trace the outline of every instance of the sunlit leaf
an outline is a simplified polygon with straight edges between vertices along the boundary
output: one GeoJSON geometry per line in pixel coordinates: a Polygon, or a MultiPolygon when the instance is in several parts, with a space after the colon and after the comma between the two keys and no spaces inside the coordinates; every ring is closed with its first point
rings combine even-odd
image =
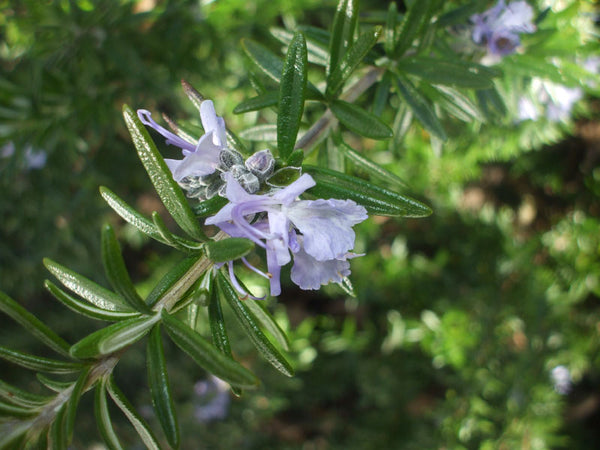
{"type": "Polygon", "coordinates": [[[305,172],[311,175],[317,184],[308,191],[309,194],[321,198],[350,199],[365,207],[370,214],[405,217],[424,217],[430,215],[432,211],[429,207],[422,203],[409,197],[372,184],[364,180],[331,170],[314,166],[304,166],[305,172]]]}
{"type": "Polygon", "coordinates": [[[284,65],[282,70],[279,95],[277,123],[277,140],[279,156],[286,160],[294,148],[304,107],[305,95],[307,80],[307,54],[306,45],[304,37],[301,33],[296,33],[292,41],[289,46],[284,65]]]}

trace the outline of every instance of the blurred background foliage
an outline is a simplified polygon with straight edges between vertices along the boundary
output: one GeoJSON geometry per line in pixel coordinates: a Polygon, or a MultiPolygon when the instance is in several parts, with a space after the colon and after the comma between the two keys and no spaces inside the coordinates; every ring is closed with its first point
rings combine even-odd
{"type": "MultiPolygon", "coordinates": [[[[420,449],[425,448],[592,448],[600,446],[600,233],[600,107],[597,86],[588,86],[588,95],[557,121],[546,116],[519,118],[519,100],[540,87],[507,63],[500,89],[508,111],[487,123],[444,122],[450,139],[443,145],[415,126],[387,144],[353,140],[352,145],[408,182],[410,189],[433,206],[435,214],[428,219],[400,221],[375,217],[358,227],[357,250],[367,255],[352,261],[356,299],[331,286],[312,294],[286,286],[282,297],[269,303],[290,335],[298,369],[296,378],[285,379],[261,362],[239,332],[235,354],[252,366],[264,384],[238,400],[171,347],[170,369],[182,424],[182,448],[420,449]]],[[[185,78],[215,103],[233,131],[251,125],[255,115],[233,116],[233,106],[251,95],[250,76],[238,41],[250,37],[277,51],[280,45],[269,33],[269,27],[329,26],[336,2],[311,0],[125,1],[0,0],[0,287],[44,318],[65,337],[74,341],[91,323],[66,320],[70,315],[42,291],[44,255],[102,282],[98,234],[103,220],[118,224],[128,265],[141,290],[162,275],[172,257],[117,220],[98,196],[98,185],[106,185],[146,213],[160,208],[123,125],[120,111],[122,104],[162,111],[178,119],[197,115],[182,95],[178,81],[185,78]]],[[[553,6],[541,28],[561,30],[562,39],[524,36],[524,44],[540,54],[591,55],[598,48],[592,1],[539,2],[538,9],[553,6]]],[[[146,387],[138,385],[144,354],[133,349],[117,368],[118,381],[138,406],[151,405],[146,387]]],[[[84,449],[98,441],[90,401],[84,397],[73,445],[84,449]]],[[[27,343],[9,323],[3,318],[1,341],[27,343]]],[[[387,2],[363,2],[364,19],[372,22],[387,2]]],[[[135,434],[123,420],[116,430],[132,448],[136,448],[135,434]]],[[[7,381],[18,378],[10,365],[2,364],[7,381]]],[[[450,9],[465,2],[452,1],[443,6],[450,9]]],[[[394,95],[389,103],[402,107],[394,95]]]]}

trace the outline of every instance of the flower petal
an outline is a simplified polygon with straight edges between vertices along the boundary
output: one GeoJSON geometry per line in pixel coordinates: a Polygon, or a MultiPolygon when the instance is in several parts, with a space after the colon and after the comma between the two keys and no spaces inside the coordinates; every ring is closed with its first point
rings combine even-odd
{"type": "Polygon", "coordinates": [[[223,148],[226,144],[226,138],[225,123],[223,118],[217,116],[215,110],[213,102],[210,100],[206,100],[201,103],[200,110],[201,121],[206,134],[213,133],[212,138],[213,144],[223,148]]]}
{"type": "Polygon", "coordinates": [[[342,200],[332,199],[326,200],[320,199],[313,201],[298,201],[283,210],[296,228],[302,233],[305,251],[319,261],[329,260],[342,256],[354,247],[355,235],[352,226],[366,219],[367,215],[365,208],[350,200],[342,200]]]}
{"type": "Polygon", "coordinates": [[[318,261],[307,253],[301,248],[294,256],[294,264],[291,270],[291,280],[302,289],[307,290],[318,290],[320,286],[332,282],[341,283],[344,277],[350,275],[350,265],[348,261],[344,259],[334,259],[323,261],[318,261]]]}

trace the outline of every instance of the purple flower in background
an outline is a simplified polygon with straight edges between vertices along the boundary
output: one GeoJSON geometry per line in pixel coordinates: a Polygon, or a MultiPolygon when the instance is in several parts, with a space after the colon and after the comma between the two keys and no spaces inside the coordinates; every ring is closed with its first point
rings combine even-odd
{"type": "Polygon", "coordinates": [[[520,44],[519,33],[531,33],[535,31],[535,26],[532,21],[534,13],[532,8],[524,1],[517,1],[506,5],[504,0],[499,0],[495,6],[480,14],[472,15],[471,20],[474,24],[472,35],[473,41],[477,44],[487,46],[488,52],[493,55],[504,56],[513,53],[520,44]]]}
{"type": "Polygon", "coordinates": [[[354,247],[355,235],[352,227],[367,218],[366,209],[351,200],[297,200],[298,196],[316,184],[311,176],[305,174],[288,186],[273,193],[262,195],[248,194],[230,173],[226,173],[226,196],[230,202],[215,215],[206,220],[206,224],[214,224],[231,236],[248,238],[261,247],[265,248],[270,281],[271,295],[279,295],[281,291],[280,282],[280,269],[292,260],[290,250],[295,259],[292,269],[292,281],[303,289],[317,289],[322,285],[331,282],[340,282],[350,273],[348,259],[355,255],[349,252],[354,247]]]}
{"type": "MultiPolygon", "coordinates": [[[[47,159],[47,153],[43,150],[36,150],[30,144],[24,147],[24,166],[25,170],[36,169],[41,169],[46,165],[47,159]]],[[[10,158],[15,154],[16,148],[14,143],[10,141],[0,148],[0,158],[10,158]]]]}
{"type": "Polygon", "coordinates": [[[171,132],[159,125],[152,119],[149,111],[141,109],[137,111],[138,116],[143,124],[154,129],[164,137],[168,145],[174,145],[181,148],[184,156],[183,160],[165,159],[167,165],[173,174],[173,178],[179,182],[188,177],[200,177],[212,174],[220,163],[220,152],[227,147],[225,124],[223,118],[217,116],[212,101],[204,100],[200,107],[201,120],[205,133],[196,143],[192,143],[171,132]]]}
{"type": "Polygon", "coordinates": [[[221,420],[226,418],[228,413],[229,407],[231,401],[229,393],[229,387],[227,383],[211,374],[207,380],[197,382],[194,386],[194,392],[201,403],[194,407],[194,417],[200,422],[208,422],[216,420],[221,420]]]}

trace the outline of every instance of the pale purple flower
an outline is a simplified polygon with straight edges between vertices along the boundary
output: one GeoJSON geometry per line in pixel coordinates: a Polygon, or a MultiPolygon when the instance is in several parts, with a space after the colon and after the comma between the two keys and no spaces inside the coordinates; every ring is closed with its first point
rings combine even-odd
{"type": "Polygon", "coordinates": [[[174,145],[181,148],[184,156],[183,160],[165,159],[167,165],[171,171],[175,180],[179,182],[188,177],[201,177],[214,173],[220,162],[219,156],[221,151],[227,147],[225,124],[223,118],[216,115],[213,102],[209,100],[204,100],[200,107],[201,120],[205,133],[195,144],[171,132],[159,125],[152,119],[149,111],[141,109],[136,112],[142,123],[154,129],[166,139],[167,145],[174,145]]]}
{"type": "MultiPolygon", "coordinates": [[[[46,164],[47,160],[47,153],[43,150],[36,150],[30,145],[26,145],[24,152],[24,167],[26,170],[43,168],[46,164]]],[[[13,142],[11,141],[0,148],[0,158],[10,158],[15,154],[16,148],[13,142]]]]}
{"type": "Polygon", "coordinates": [[[294,265],[292,269],[292,280],[303,289],[317,289],[322,285],[332,281],[340,283],[349,273],[349,265],[347,259],[355,255],[349,252],[354,247],[355,235],[352,227],[367,218],[366,209],[350,200],[298,200],[298,196],[314,185],[314,181],[310,175],[305,174],[288,186],[269,194],[260,195],[248,194],[228,172],[227,179],[226,196],[230,202],[215,215],[206,220],[206,224],[216,225],[231,236],[247,238],[266,249],[267,263],[270,279],[271,295],[279,295],[281,291],[280,282],[280,269],[292,260],[290,252],[294,255],[294,265]]]}
{"type": "Polygon", "coordinates": [[[194,416],[198,421],[203,423],[225,419],[227,416],[231,399],[229,393],[229,385],[211,374],[207,380],[197,382],[194,386],[194,392],[200,404],[194,406],[194,416]]]}
{"type": "Polygon", "coordinates": [[[572,379],[571,374],[569,370],[566,366],[562,365],[558,365],[552,369],[550,374],[554,387],[555,391],[562,395],[566,395],[571,391],[572,387],[572,379]]]}
{"type": "Polygon", "coordinates": [[[524,1],[511,2],[507,6],[503,0],[499,0],[495,6],[480,14],[472,15],[471,20],[474,24],[472,35],[473,41],[477,44],[486,46],[490,54],[502,56],[513,53],[520,44],[519,33],[531,33],[535,31],[535,26],[533,23],[533,9],[524,1]]]}

